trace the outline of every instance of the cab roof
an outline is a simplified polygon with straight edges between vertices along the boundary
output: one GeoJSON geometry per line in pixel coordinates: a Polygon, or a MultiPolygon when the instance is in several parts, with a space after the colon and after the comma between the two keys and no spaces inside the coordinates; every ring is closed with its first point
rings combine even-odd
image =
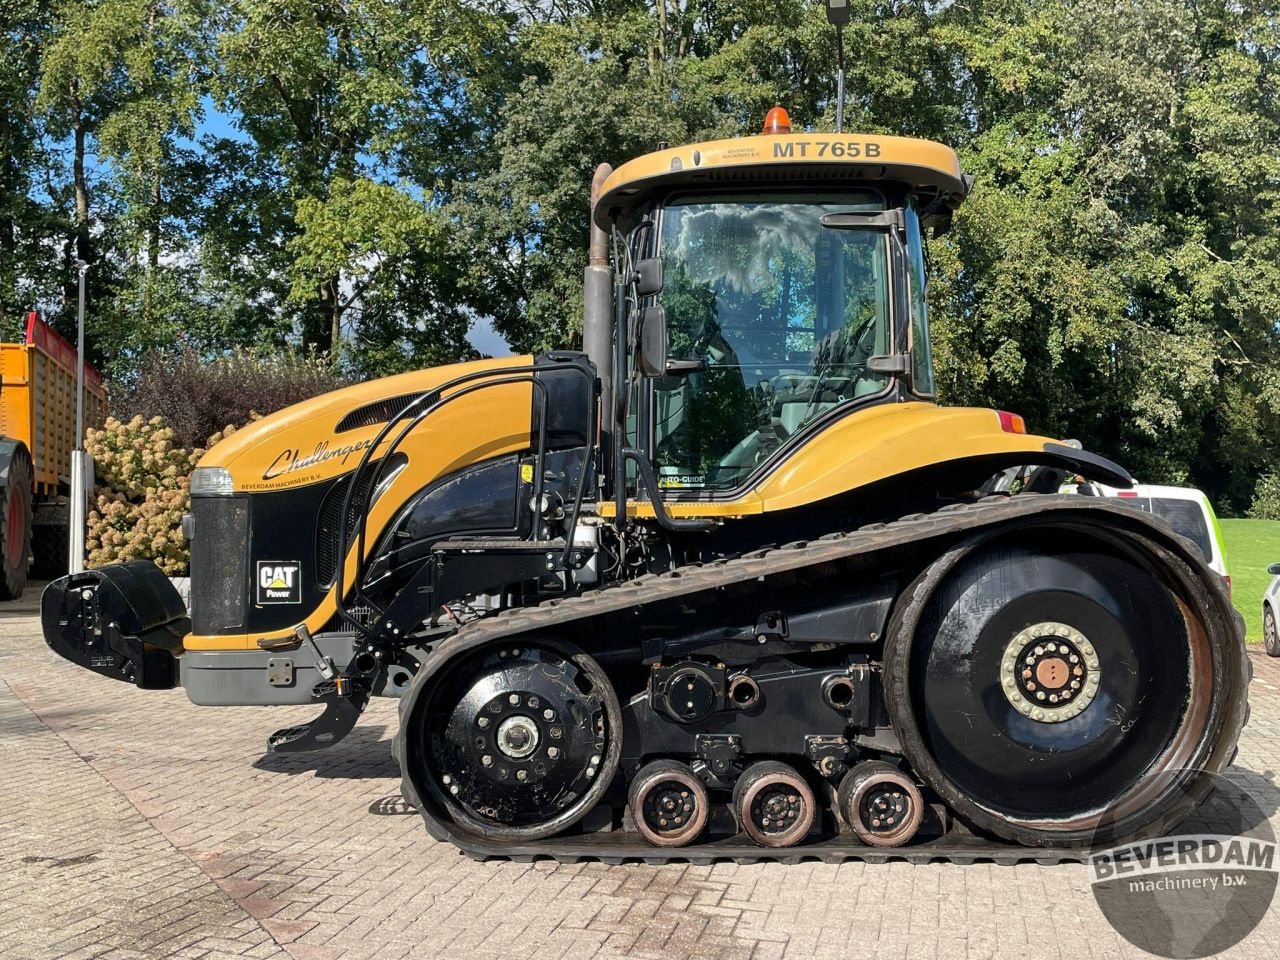
{"type": "Polygon", "coordinates": [[[614,218],[624,219],[669,189],[700,185],[752,187],[789,181],[835,185],[890,181],[904,184],[926,199],[940,198],[949,210],[958,206],[968,191],[969,180],[961,172],[958,157],[951,148],[933,141],[902,137],[841,133],[776,133],[698,143],[653,152],[624,163],[605,180],[593,215],[598,226],[607,230],[614,218]]]}

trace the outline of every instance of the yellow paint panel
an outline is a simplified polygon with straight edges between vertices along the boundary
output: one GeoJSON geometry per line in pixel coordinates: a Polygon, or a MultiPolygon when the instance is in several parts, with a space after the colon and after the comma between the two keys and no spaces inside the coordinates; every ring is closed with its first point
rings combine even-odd
{"type": "MultiPolygon", "coordinates": [[[[786,510],[818,502],[867,485],[928,466],[966,458],[1013,453],[1040,454],[1052,438],[1003,432],[995,410],[979,408],[943,407],[917,402],[901,404],[881,404],[844,417],[800,448],[753,489],[732,500],[709,502],[666,502],[668,512],[677,517],[725,518],[786,510]]],[[[628,502],[629,516],[653,517],[653,508],[646,502],[628,502]]],[[[601,504],[602,515],[614,516],[612,504],[601,504]]]]}
{"type": "MultiPolygon", "coordinates": [[[[634,208],[657,188],[679,184],[734,183],[734,171],[746,173],[754,169],[766,169],[800,178],[830,178],[833,183],[852,184],[865,181],[890,180],[905,182],[919,188],[933,188],[960,201],[966,192],[957,155],[950,147],[929,140],[860,134],[796,133],[780,135],[760,135],[693,144],[650,153],[623,164],[605,180],[596,209],[596,222],[605,229],[612,214],[634,208]]],[[[740,180],[747,187],[749,179],[740,180]]]]}
{"type": "MultiPolygon", "coordinates": [[[[242,428],[209,451],[200,461],[200,467],[220,466],[230,470],[235,492],[257,492],[289,488],[336,477],[352,469],[386,422],[336,433],[337,424],[348,414],[369,404],[428,392],[460,377],[533,364],[530,356],[484,360],[422,370],[354,385],[296,404],[242,428]]],[[[528,441],[533,387],[527,382],[483,389],[443,407],[409,435],[404,451],[411,457],[411,473],[426,478],[511,450],[514,443],[528,441]]]]}
{"type": "Polygon", "coordinates": [[[931,465],[968,458],[1011,453],[1043,454],[1044,443],[1057,442],[1051,438],[1002,431],[997,412],[987,408],[941,407],[925,403],[881,404],[840,420],[797,451],[789,460],[765,479],[758,489],[766,512],[784,510],[816,502],[885,479],[931,465]]]}

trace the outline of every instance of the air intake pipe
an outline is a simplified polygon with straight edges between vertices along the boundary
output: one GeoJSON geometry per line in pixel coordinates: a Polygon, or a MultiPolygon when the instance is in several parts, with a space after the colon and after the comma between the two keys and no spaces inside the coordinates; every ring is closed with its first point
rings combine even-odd
{"type": "Polygon", "coordinates": [[[613,294],[613,273],[609,260],[609,237],[605,230],[595,223],[594,212],[603,183],[613,171],[611,165],[604,163],[597,166],[592,183],[589,215],[590,223],[589,258],[584,273],[583,349],[596,368],[601,383],[604,415],[601,419],[604,433],[611,433],[613,425],[612,404],[614,315],[613,294]]]}

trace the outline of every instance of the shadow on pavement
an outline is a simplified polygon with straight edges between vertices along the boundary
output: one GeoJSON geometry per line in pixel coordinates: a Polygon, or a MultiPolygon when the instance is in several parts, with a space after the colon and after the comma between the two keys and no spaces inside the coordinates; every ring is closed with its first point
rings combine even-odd
{"type": "Polygon", "coordinates": [[[19,599],[0,602],[0,620],[22,618],[28,618],[39,615],[40,609],[40,599],[47,584],[43,581],[29,581],[19,599]]]}
{"type": "Polygon", "coordinates": [[[354,779],[399,778],[399,770],[391,754],[391,739],[382,739],[387,732],[386,725],[372,725],[357,728],[340,742],[324,750],[303,753],[281,754],[267,752],[254,762],[253,768],[264,771],[292,775],[310,772],[321,778],[354,779]]]}

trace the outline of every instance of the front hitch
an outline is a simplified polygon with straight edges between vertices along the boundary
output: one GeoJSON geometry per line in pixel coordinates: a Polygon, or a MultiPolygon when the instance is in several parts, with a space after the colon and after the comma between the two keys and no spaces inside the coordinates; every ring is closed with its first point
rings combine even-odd
{"type": "Polygon", "coordinates": [[[183,640],[192,625],[181,596],[160,569],[149,560],[137,560],[62,577],[48,584],[41,599],[42,632],[50,648],[65,659],[101,675],[131,683],[143,689],[167,689],[179,685],[178,657],[183,651],[183,640]]]}

